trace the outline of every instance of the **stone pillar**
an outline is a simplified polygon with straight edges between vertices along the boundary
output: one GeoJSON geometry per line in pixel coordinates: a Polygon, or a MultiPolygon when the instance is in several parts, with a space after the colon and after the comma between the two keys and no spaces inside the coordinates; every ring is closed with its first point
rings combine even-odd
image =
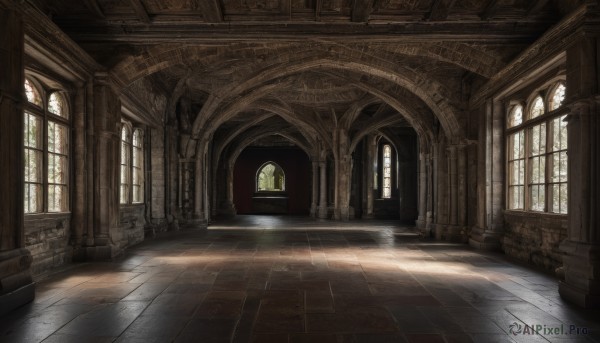
{"type": "Polygon", "coordinates": [[[365,177],[364,198],[365,196],[362,219],[368,219],[373,218],[374,200],[374,172],[376,157],[376,145],[377,147],[376,137],[373,135],[368,135],[365,141],[366,151],[365,155],[364,172],[365,177]]]}
{"type": "Polygon", "coordinates": [[[559,283],[559,292],[562,297],[580,306],[588,308],[600,308],[600,96],[598,92],[598,59],[597,50],[600,45],[595,38],[584,38],[567,50],[567,102],[572,104],[567,126],[568,134],[568,224],[567,239],[559,245],[563,254],[564,280],[559,283]]]}
{"type": "Polygon", "coordinates": [[[87,223],[87,206],[88,196],[86,180],[86,154],[86,101],[85,103],[87,87],[79,85],[76,93],[73,111],[73,132],[72,137],[74,145],[73,152],[73,160],[74,180],[72,196],[73,196],[72,207],[71,232],[72,241],[74,246],[74,256],[77,261],[78,254],[83,251],[79,249],[85,244],[84,239],[84,229],[87,223]]]}
{"type": "Polygon", "coordinates": [[[319,165],[318,161],[314,160],[312,162],[312,186],[311,201],[310,216],[314,218],[318,217],[317,216],[318,197],[318,193],[319,169],[319,165]]]}
{"type": "Polygon", "coordinates": [[[326,161],[319,161],[320,175],[319,191],[320,195],[319,200],[318,214],[318,218],[326,219],[328,214],[327,195],[327,184],[326,161]]]}
{"type": "Polygon", "coordinates": [[[353,212],[349,205],[350,197],[350,186],[352,170],[352,155],[342,155],[338,162],[338,171],[336,180],[338,201],[337,201],[334,213],[334,218],[337,220],[348,220],[353,216],[353,212]]]}
{"type": "Polygon", "coordinates": [[[426,167],[426,177],[427,181],[426,190],[427,190],[426,197],[426,204],[425,227],[425,236],[428,237],[431,235],[434,219],[434,196],[435,196],[433,187],[434,183],[434,160],[432,155],[433,154],[429,153],[425,155],[426,159],[425,165],[426,167]]]}
{"type": "Polygon", "coordinates": [[[23,111],[22,104],[24,100],[23,87],[24,82],[23,65],[24,36],[22,16],[19,12],[0,8],[0,76],[0,151],[0,155],[4,164],[0,172],[0,315],[7,313],[12,310],[33,300],[35,293],[35,289],[31,276],[30,268],[32,260],[30,252],[25,248],[23,218],[24,205],[23,190],[24,177],[23,172],[23,111]]]}
{"type": "Polygon", "coordinates": [[[416,222],[416,227],[424,233],[424,231],[426,224],[427,200],[427,163],[428,155],[423,152],[419,153],[419,174],[418,213],[418,218],[416,222]]]}
{"type": "Polygon", "coordinates": [[[457,179],[458,186],[457,193],[457,199],[458,203],[457,212],[457,224],[463,231],[468,224],[467,213],[467,197],[468,193],[467,184],[467,177],[468,173],[467,166],[467,145],[461,144],[457,146],[457,174],[458,172],[457,179]]]}
{"type": "Polygon", "coordinates": [[[474,247],[489,250],[499,250],[503,231],[503,215],[502,210],[504,202],[504,136],[503,131],[505,116],[502,104],[489,99],[480,109],[482,115],[478,117],[479,123],[477,169],[477,222],[471,233],[469,244],[474,247]]]}
{"type": "Polygon", "coordinates": [[[195,228],[206,226],[205,207],[204,208],[205,200],[205,184],[204,180],[205,176],[204,161],[204,154],[200,154],[200,156],[196,156],[195,162],[194,175],[194,193],[193,200],[194,198],[193,215],[190,224],[195,228]]]}
{"type": "Polygon", "coordinates": [[[449,206],[448,224],[452,226],[457,226],[458,208],[458,182],[457,159],[457,148],[454,144],[447,149],[448,153],[448,163],[449,171],[448,169],[449,195],[448,200],[449,206]]]}
{"type": "Polygon", "coordinates": [[[92,187],[87,191],[94,195],[93,204],[93,239],[88,236],[86,251],[86,258],[93,260],[110,260],[119,253],[119,246],[124,237],[119,231],[119,178],[120,152],[121,104],[118,96],[110,86],[105,73],[99,73],[94,76],[93,91],[93,143],[89,147],[92,152],[94,169],[92,187]]]}
{"type": "Polygon", "coordinates": [[[220,213],[225,216],[230,217],[234,217],[237,213],[234,202],[234,165],[232,161],[227,164],[227,168],[225,172],[226,178],[225,182],[226,192],[226,200],[222,203],[220,213]]]}

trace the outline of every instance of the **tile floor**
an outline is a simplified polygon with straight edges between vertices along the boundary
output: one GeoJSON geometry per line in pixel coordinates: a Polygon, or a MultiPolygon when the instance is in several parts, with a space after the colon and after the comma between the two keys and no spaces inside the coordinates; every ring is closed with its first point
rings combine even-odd
{"type": "Polygon", "coordinates": [[[79,264],[39,281],[34,302],[0,319],[0,342],[7,342],[311,342],[567,342],[600,342],[600,312],[581,310],[564,303],[557,294],[557,282],[553,277],[507,261],[503,255],[482,253],[466,246],[420,239],[408,228],[382,221],[340,223],[291,217],[239,216],[234,220],[217,222],[208,229],[174,232],[145,242],[129,250],[125,256],[112,263],[79,264]],[[541,326],[538,335],[526,325],[541,326]]]}

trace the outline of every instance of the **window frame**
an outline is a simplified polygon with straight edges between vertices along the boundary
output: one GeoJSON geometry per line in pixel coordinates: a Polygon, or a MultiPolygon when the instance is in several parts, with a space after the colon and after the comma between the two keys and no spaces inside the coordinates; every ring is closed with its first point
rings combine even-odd
{"type": "MultiPolygon", "coordinates": [[[[24,192],[28,184],[38,184],[41,188],[41,192],[40,199],[42,203],[36,211],[28,212],[29,206],[25,206],[25,198],[24,201],[24,215],[54,214],[56,213],[61,214],[70,213],[72,206],[71,200],[72,170],[72,158],[73,154],[72,135],[72,115],[70,98],[64,89],[49,87],[47,86],[32,75],[26,74],[24,84],[23,82],[24,92],[23,121],[25,126],[26,115],[31,115],[39,119],[41,126],[41,131],[40,135],[41,143],[37,148],[25,146],[25,136],[23,142],[24,155],[29,150],[33,150],[41,153],[41,171],[37,172],[41,174],[41,182],[31,182],[24,180],[23,186],[24,192]],[[51,123],[64,127],[66,132],[66,147],[65,152],[51,152],[49,149],[49,127],[51,123]],[[63,179],[65,183],[51,183],[49,179],[49,167],[50,155],[56,155],[66,158],[66,170],[64,171],[67,175],[63,179]],[[65,208],[58,211],[50,210],[50,186],[62,186],[66,191],[64,192],[66,199],[63,200],[65,208]],[[56,94],[61,97],[64,106],[63,111],[67,115],[63,116],[54,113],[49,110],[49,99],[52,94],[56,94]],[[25,82],[28,82],[31,87],[37,92],[40,99],[41,105],[30,102],[25,93],[25,82]]],[[[25,174],[25,161],[24,159],[23,171],[25,174]]]]}
{"type": "Polygon", "coordinates": [[[375,176],[378,187],[374,187],[380,199],[387,200],[398,199],[398,154],[394,144],[382,137],[377,146],[377,163],[374,175],[375,176]],[[384,186],[385,172],[384,155],[385,146],[389,146],[391,155],[390,158],[390,197],[384,197],[384,186]]]}
{"type": "Polygon", "coordinates": [[[531,94],[526,103],[519,101],[513,101],[507,106],[504,135],[505,143],[505,173],[506,177],[505,188],[505,210],[518,212],[557,215],[567,215],[567,212],[553,212],[553,201],[550,196],[550,188],[556,184],[568,184],[568,172],[564,182],[552,182],[551,177],[551,160],[554,154],[568,151],[568,146],[565,150],[555,151],[551,150],[552,145],[551,128],[553,121],[568,115],[569,109],[564,100],[558,108],[550,111],[550,102],[559,85],[566,87],[565,79],[558,79],[546,84],[541,90],[539,89],[531,94]],[[524,161],[525,165],[523,185],[524,191],[523,208],[510,208],[511,200],[510,194],[511,182],[510,177],[511,173],[510,166],[512,152],[510,148],[510,137],[520,132],[524,134],[524,161]],[[531,160],[538,156],[544,160],[543,180],[538,184],[544,187],[544,202],[542,210],[532,210],[532,188],[539,183],[532,183],[533,175],[533,168],[531,160]],[[532,155],[533,143],[533,129],[537,126],[544,126],[545,148],[543,152],[538,155],[532,155]],[[510,127],[509,120],[514,106],[522,106],[524,112],[521,124],[510,127]],[[531,111],[538,96],[542,99],[544,107],[544,113],[532,118],[531,111]]]}
{"type": "Polygon", "coordinates": [[[146,160],[145,137],[145,128],[141,126],[135,126],[126,121],[122,121],[119,133],[119,206],[136,205],[144,204],[146,200],[145,174],[146,170],[145,162],[146,160]],[[134,135],[140,132],[141,142],[139,147],[134,146],[134,135]],[[141,199],[135,199],[134,194],[134,190],[137,185],[140,189],[141,199]],[[140,166],[136,166],[134,158],[136,148],[138,151],[139,162],[140,166]],[[127,161],[124,165],[122,158],[124,145],[126,148],[127,161]],[[127,130],[128,136],[128,141],[123,140],[123,130],[127,130]],[[134,184],[134,173],[138,173],[139,184],[134,184]],[[122,198],[124,186],[127,190],[126,198],[122,198]],[[127,171],[127,175],[123,178],[123,170],[127,171]]]}

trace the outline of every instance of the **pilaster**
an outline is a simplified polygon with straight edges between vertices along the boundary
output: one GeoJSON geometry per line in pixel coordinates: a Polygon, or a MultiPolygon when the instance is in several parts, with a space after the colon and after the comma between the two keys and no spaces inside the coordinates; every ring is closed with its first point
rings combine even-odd
{"type": "Polygon", "coordinates": [[[0,159],[5,162],[0,172],[0,315],[4,314],[33,300],[35,295],[35,287],[32,281],[30,268],[32,260],[30,252],[25,248],[23,218],[24,205],[23,192],[23,138],[23,112],[22,103],[24,99],[23,88],[24,79],[23,70],[23,62],[24,36],[22,15],[16,11],[0,8],[0,76],[0,138],[0,159]]]}

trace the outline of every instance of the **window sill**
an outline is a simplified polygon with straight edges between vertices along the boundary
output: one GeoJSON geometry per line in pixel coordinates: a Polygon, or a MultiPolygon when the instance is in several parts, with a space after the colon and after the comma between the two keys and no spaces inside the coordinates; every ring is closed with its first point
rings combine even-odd
{"type": "Polygon", "coordinates": [[[71,216],[71,212],[44,212],[42,213],[30,213],[24,214],[24,218],[25,220],[30,219],[53,218],[60,218],[69,217],[71,216]]]}
{"type": "Polygon", "coordinates": [[[564,214],[548,212],[527,211],[523,210],[503,210],[504,215],[509,215],[523,217],[539,216],[550,217],[554,217],[558,219],[564,219],[568,217],[568,214],[564,214]]]}

